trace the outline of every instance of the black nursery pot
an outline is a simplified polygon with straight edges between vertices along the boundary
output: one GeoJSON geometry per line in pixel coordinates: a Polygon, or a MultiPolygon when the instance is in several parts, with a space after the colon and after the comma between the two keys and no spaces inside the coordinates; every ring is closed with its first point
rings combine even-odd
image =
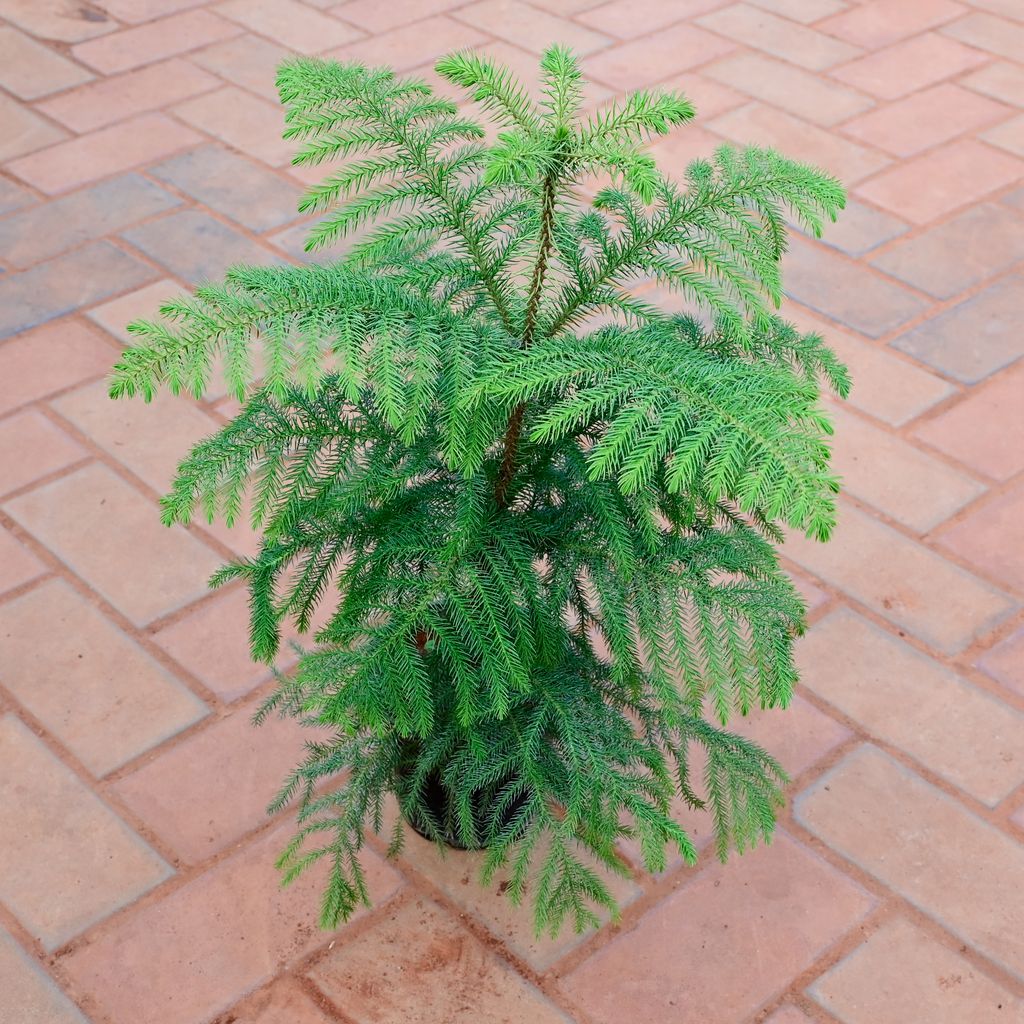
{"type": "MultiPolygon", "coordinates": [[[[438,773],[434,772],[426,778],[423,795],[424,801],[446,845],[455,850],[481,850],[487,847],[486,837],[502,830],[516,820],[527,801],[527,796],[523,793],[505,807],[495,823],[495,805],[498,795],[513,780],[507,779],[497,786],[474,790],[471,796],[472,816],[478,841],[472,845],[465,844],[455,824],[456,814],[451,798],[438,773]]],[[[410,813],[400,795],[403,817],[418,834],[432,841],[434,837],[415,813],[410,813]]]]}

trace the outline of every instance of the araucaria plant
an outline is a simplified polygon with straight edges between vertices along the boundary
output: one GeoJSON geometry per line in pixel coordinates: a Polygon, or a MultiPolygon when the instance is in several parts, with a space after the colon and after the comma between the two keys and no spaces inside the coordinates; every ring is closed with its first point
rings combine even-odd
{"type": "Polygon", "coordinates": [[[464,52],[440,60],[438,75],[469,92],[498,130],[493,134],[423,82],[384,69],[306,59],[285,62],[277,77],[289,138],[302,141],[295,164],[344,161],[301,199],[301,211],[323,211],[306,248],[319,250],[357,232],[339,260],[300,266],[240,267],[131,328],[136,340],[115,367],[111,395],[151,397],[158,385],[202,396],[217,360],[242,411],[186,457],[162,509],[165,523],[188,523],[195,509],[234,522],[246,511],[264,538],[259,556],[227,565],[212,582],[242,579],[250,591],[252,656],[272,661],[287,620],[304,632],[320,604],[323,624],[260,712],[290,715],[321,730],[272,806],[298,801],[299,833],[279,861],[288,880],[316,861],[330,862],[321,923],[333,927],[369,899],[359,858],[368,831],[385,832],[397,854],[410,827],[443,845],[480,850],[485,883],[501,870],[510,900],[532,902],[537,930],[556,932],[567,917],[581,930],[615,905],[601,868],[624,873],[618,841],[633,836],[650,871],[663,869],[670,848],[692,863],[696,848],[671,811],[685,804],[709,809],[720,857],[771,836],[785,775],[768,752],[723,728],[731,714],[789,702],[796,678],[791,654],[805,611],[774,550],[784,524],[825,541],[835,520],[821,383],[845,395],[847,372],[817,335],[800,333],[776,316],[788,216],[816,234],[845,202],[834,178],[765,149],[725,147],[664,177],[643,146],[694,116],[682,94],[643,90],[590,116],[581,113],[581,74],[572,53],[555,46],[542,56],[539,100],[488,59],[464,52]],[[653,298],[672,291],[692,304],[693,314],[667,313],[653,298]]]}

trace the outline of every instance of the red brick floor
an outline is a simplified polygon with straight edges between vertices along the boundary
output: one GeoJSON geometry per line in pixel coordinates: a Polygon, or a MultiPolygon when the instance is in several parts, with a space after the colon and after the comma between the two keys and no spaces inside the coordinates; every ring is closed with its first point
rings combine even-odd
{"type": "MultiPolygon", "coordinates": [[[[1024,113],[1024,0],[224,0],[0,0],[0,1020],[5,1024],[464,1024],[577,1021],[581,1024],[1020,1024],[1024,1018],[1024,113]],[[618,882],[623,919],[590,935],[539,941],[498,892],[477,889],[473,856],[438,857],[417,840],[392,864],[375,844],[366,865],[376,905],[333,935],[315,928],[318,877],[279,894],[272,862],[289,824],[265,820],[262,810],[300,742],[288,724],[254,735],[247,717],[270,681],[244,651],[245,595],[203,590],[212,567],[253,544],[244,531],[160,528],[155,504],[185,448],[231,413],[222,392],[201,403],[162,399],[147,409],[107,402],[101,380],[123,339],[125,321],[235,261],[294,260],[303,231],[293,203],[306,176],[291,173],[272,87],[274,65],[289,52],[324,53],[424,71],[449,48],[477,46],[528,74],[541,48],[558,39],[583,54],[594,104],[624,89],[665,83],[691,94],[703,118],[657,148],[668,171],[726,139],[770,144],[839,173],[852,189],[847,213],[821,242],[797,237],[786,262],[789,317],[826,333],[853,369],[857,387],[837,419],[836,462],[847,483],[836,540],[825,548],[793,537],[784,553],[810,603],[812,628],[799,649],[804,688],[792,710],[759,716],[743,729],[779,753],[795,778],[777,841],[746,856],[618,882]]],[[[699,846],[707,844],[707,823],[689,814],[699,846]]]]}

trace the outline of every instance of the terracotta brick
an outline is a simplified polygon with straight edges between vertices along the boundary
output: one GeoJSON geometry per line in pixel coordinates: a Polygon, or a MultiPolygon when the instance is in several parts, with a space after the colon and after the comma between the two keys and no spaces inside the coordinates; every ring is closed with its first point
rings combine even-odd
{"type": "Polygon", "coordinates": [[[829,407],[836,431],[832,441],[834,470],[841,477],[845,491],[918,533],[924,533],[941,523],[985,491],[983,485],[896,436],[835,405],[829,407]]]}
{"type": "Polygon", "coordinates": [[[1024,295],[1024,276],[1018,274],[1004,278],[972,297],[947,310],[893,341],[895,347],[949,375],[967,383],[974,383],[1012,363],[1024,353],[1024,338],[1018,328],[1018,317],[1024,295]]]}
{"type": "Polygon", "coordinates": [[[184,191],[209,207],[228,216],[256,232],[266,231],[296,219],[300,190],[281,177],[219,146],[211,145],[195,149],[150,168],[151,175],[184,191]]]}
{"type": "Polygon", "coordinates": [[[582,12],[576,20],[592,29],[620,39],[630,39],[663,29],[679,21],[692,18],[722,5],[721,0],[691,0],[667,4],[660,0],[613,0],[582,12]]]}
{"type": "Polygon", "coordinates": [[[972,7],[983,9],[992,13],[1004,15],[1019,21],[1024,21],[1020,7],[1016,0],[970,0],[972,7]]]}
{"type": "Polygon", "coordinates": [[[770,845],[703,872],[650,910],[634,928],[609,943],[561,982],[561,989],[598,1024],[621,1022],[622,1006],[629,1006],[633,1018],[655,1024],[677,1024],[682,1006],[688,1018],[707,1024],[732,1024],[749,1016],[863,917],[873,902],[863,890],[783,833],[770,845]],[[714,971],[679,971],[679,950],[699,948],[703,962],[716,965],[714,971]]]}
{"type": "Polygon", "coordinates": [[[88,71],[14,28],[0,26],[0,85],[21,99],[33,100],[57,91],[73,87],[89,80],[93,77],[88,71]]]}
{"type": "Polygon", "coordinates": [[[964,6],[951,0],[870,0],[816,24],[816,28],[865,49],[876,50],[928,29],[936,28],[958,17],[965,12],[964,6]]]}
{"type": "Polygon", "coordinates": [[[19,187],[5,178],[0,177],[0,215],[6,214],[32,204],[33,200],[31,193],[19,187]]]}
{"type": "Polygon", "coordinates": [[[969,209],[962,214],[913,238],[897,243],[870,261],[873,265],[921,290],[941,299],[951,298],[1024,258],[1024,221],[993,204],[982,204],[969,209]]]}
{"type": "MultiPolygon", "coordinates": [[[[423,874],[465,912],[480,921],[510,949],[538,971],[544,971],[584,941],[587,935],[577,935],[569,925],[554,939],[547,935],[537,937],[534,932],[529,892],[525,895],[523,907],[513,907],[505,894],[508,872],[499,872],[487,888],[479,884],[484,854],[451,850],[439,853],[436,846],[406,827],[402,859],[423,874]]],[[[622,907],[632,902],[640,893],[639,888],[630,881],[593,863],[593,867],[622,907]]],[[[386,835],[398,813],[393,800],[389,800],[384,830],[386,835]]],[[[534,857],[539,858],[544,852],[539,848],[534,857]]]]}
{"type": "Polygon", "coordinates": [[[11,492],[87,456],[85,450],[38,411],[27,410],[0,421],[0,494],[11,492]]]}
{"type": "Polygon", "coordinates": [[[221,279],[226,269],[237,264],[258,265],[279,262],[270,251],[206,213],[196,210],[183,210],[123,231],[122,237],[155,261],[160,263],[176,276],[194,284],[221,279]]]}
{"type": "Polygon", "coordinates": [[[707,127],[741,145],[758,145],[776,148],[786,156],[822,167],[849,185],[884,168],[891,163],[890,159],[879,152],[842,138],[829,131],[807,123],[783,111],[759,102],[753,102],[715,118],[707,127]]]}
{"type": "Polygon", "coordinates": [[[0,220],[0,247],[10,264],[23,267],[47,259],[75,246],[121,229],[137,221],[180,205],[179,199],[137,174],[129,174],[106,181],[0,220]]]}
{"type": "Polygon", "coordinates": [[[976,636],[993,627],[1013,606],[1008,596],[852,506],[842,502],[837,530],[829,544],[821,544],[797,535],[789,536],[783,550],[786,556],[820,578],[840,588],[877,613],[920,637],[938,650],[953,654],[967,646],[976,636]]]}
{"type": "Polygon", "coordinates": [[[855,720],[871,735],[901,749],[916,760],[982,802],[994,807],[1024,780],[1024,716],[845,607],[817,622],[797,646],[797,659],[804,684],[843,713],[855,720]]]}
{"type": "Polygon", "coordinates": [[[4,994],[4,1008],[11,1021],[20,1024],[89,1024],[79,1011],[60,990],[38,961],[23,951],[9,933],[0,928],[0,989],[4,994]]]}
{"type": "Polygon", "coordinates": [[[986,141],[1019,156],[1024,156],[1024,114],[1000,124],[983,133],[981,137],[986,141]]]}
{"type": "Polygon", "coordinates": [[[0,657],[4,665],[4,684],[11,693],[96,776],[104,775],[204,717],[207,707],[63,581],[53,580],[0,607],[0,657]]]}
{"type": "Polygon", "coordinates": [[[0,898],[48,952],[161,882],[171,873],[168,866],[62,763],[18,720],[9,714],[0,719],[0,824],[5,840],[0,846],[0,898]]]}
{"type": "Polygon", "coordinates": [[[275,82],[276,67],[290,54],[288,50],[262,38],[245,33],[190,54],[190,61],[216,74],[230,82],[276,103],[278,98],[275,82]]]}
{"type": "Polygon", "coordinates": [[[805,604],[808,615],[818,608],[826,604],[830,599],[829,595],[807,576],[799,572],[789,570],[788,573],[805,604]]]}
{"type": "Polygon", "coordinates": [[[996,580],[1019,591],[1024,590],[1024,480],[1002,493],[981,504],[955,525],[942,531],[937,538],[939,544],[996,580]]]}
{"type": "Polygon", "coordinates": [[[52,145],[65,138],[67,134],[13,99],[0,93],[0,161],[7,161],[52,145]]]}
{"type": "Polygon", "coordinates": [[[295,0],[228,0],[215,6],[216,13],[250,30],[275,40],[292,50],[311,55],[361,38],[361,32],[337,19],[321,13],[295,0]]]}
{"type": "Polygon", "coordinates": [[[805,24],[811,24],[838,12],[844,8],[841,0],[750,0],[754,5],[761,8],[805,24]]]}
{"type": "Polygon", "coordinates": [[[117,28],[117,24],[94,6],[89,7],[87,16],[83,15],[84,8],[68,0],[0,0],[0,15],[27,32],[42,39],[75,42],[111,32],[117,28]]]}
{"type": "Polygon", "coordinates": [[[724,37],[768,53],[810,70],[820,71],[859,56],[861,50],[815,30],[744,3],[738,3],[697,18],[698,24],[724,37]]]}
{"type": "Polygon", "coordinates": [[[84,380],[96,377],[107,372],[116,353],[98,332],[74,322],[62,322],[48,325],[0,345],[0,414],[23,404],[56,392],[84,380]]]}
{"type": "Polygon", "coordinates": [[[104,466],[93,464],[7,503],[4,509],[54,552],[133,622],[140,626],[203,595],[207,580],[220,563],[219,557],[182,529],[168,530],[160,524],[158,508],[104,466]]]}
{"type": "Polygon", "coordinates": [[[1024,67],[1007,61],[996,61],[988,65],[960,80],[959,84],[963,85],[1008,104],[1020,107],[1024,105],[1024,67]]]}
{"type": "Polygon", "coordinates": [[[205,10],[193,10],[174,14],[138,27],[126,29],[73,47],[72,53],[80,60],[106,75],[126,71],[180,54],[237,34],[240,30],[236,25],[205,10]]]}
{"type": "Polygon", "coordinates": [[[811,1019],[799,1009],[791,1005],[787,1005],[782,1007],[769,1017],[764,1024],[812,1024],[811,1019]]]}
{"type": "Polygon", "coordinates": [[[506,1024],[528,1020],[543,1024],[569,1024],[568,1018],[531,985],[511,971],[493,952],[433,903],[422,897],[382,912],[357,938],[338,947],[310,972],[314,983],[337,1005],[357,1024],[428,1024],[442,1020],[449,1024],[506,1024]]]}
{"type": "Polygon", "coordinates": [[[218,87],[223,83],[180,57],[168,60],[96,82],[70,91],[39,104],[38,109],[78,133],[93,131],[129,117],[165,106],[218,87]]]}
{"type": "MultiPolygon", "coordinates": [[[[673,79],[669,79],[659,84],[662,89],[681,91],[695,108],[697,121],[701,123],[747,102],[748,97],[735,89],[697,73],[686,72],[673,79]]],[[[682,129],[677,129],[673,134],[677,136],[682,129]]]]}
{"type": "Polygon", "coordinates": [[[199,730],[114,783],[113,792],[185,862],[197,863],[229,847],[250,831],[267,822],[266,809],[293,768],[303,759],[304,742],[322,738],[294,721],[272,717],[258,728],[252,724],[253,706],[245,706],[199,730]],[[211,784],[217,779],[230,780],[230,785],[211,784]]]}
{"type": "Polygon", "coordinates": [[[893,426],[899,426],[915,418],[954,392],[951,385],[887,348],[871,344],[803,310],[789,306],[783,308],[782,315],[804,331],[820,333],[848,367],[854,382],[848,401],[850,405],[893,426]]]}
{"type": "Polygon", "coordinates": [[[849,1024],[896,1024],[917,1018],[933,1024],[958,1024],[968,1020],[975,1024],[997,1024],[1024,1015],[1024,1003],[970,963],[902,917],[888,922],[860,947],[815,982],[809,991],[827,1011],[849,1024]]]}
{"type": "Polygon", "coordinates": [[[648,36],[613,47],[584,61],[585,74],[618,91],[648,87],[669,77],[735,50],[735,43],[690,24],[678,24],[648,36]]]}
{"type": "Polygon", "coordinates": [[[386,65],[403,72],[435,59],[448,52],[466,48],[485,42],[487,37],[474,28],[446,16],[436,16],[349,44],[326,54],[331,59],[342,61],[358,61],[373,65],[386,65]]]}
{"type": "MultiPolygon", "coordinates": [[[[61,963],[79,991],[87,996],[87,1011],[95,1007],[107,1020],[144,1020],[149,1024],[191,1024],[198,1020],[208,1020],[237,1001],[241,996],[332,938],[318,928],[317,919],[325,872],[313,868],[283,892],[273,862],[292,833],[287,825],[252,843],[159,901],[122,917],[100,937],[70,953],[61,963]]],[[[369,889],[376,904],[384,901],[399,885],[398,875],[369,851],[364,856],[369,889]]]]}
{"type": "Polygon", "coordinates": [[[111,15],[121,21],[131,24],[146,22],[201,5],[206,0],[103,0],[103,7],[111,15]]]}
{"type": "Polygon", "coordinates": [[[906,232],[909,227],[903,221],[850,198],[834,223],[827,224],[821,239],[823,243],[854,257],[862,256],[885,242],[890,241],[906,232]]]}
{"type": "Polygon", "coordinates": [[[1024,25],[985,13],[975,12],[950,24],[943,29],[943,33],[970,45],[1000,56],[1019,61],[1024,48],[1024,25]]]}
{"type": "MultiPolygon", "coordinates": [[[[127,288],[136,287],[155,276],[151,268],[105,240],[88,244],[24,271],[0,277],[0,339],[25,331],[71,312],[84,305],[100,301],[127,288]]],[[[0,395],[6,395],[10,388],[13,404],[27,400],[21,382],[13,381],[6,385],[0,385],[0,395]]],[[[63,368],[49,367],[54,379],[64,379],[66,374],[63,368]]],[[[56,384],[47,390],[58,390],[56,384]]]]}
{"type": "Polygon", "coordinates": [[[1018,926],[1024,911],[1024,893],[1016,882],[1024,868],[1024,848],[877,749],[868,745],[857,748],[797,800],[795,808],[797,819],[832,848],[887,885],[958,937],[1009,970],[1019,974],[1024,964],[1024,934],[1018,926]],[[963,865],[984,865],[982,870],[965,870],[963,865]]]}
{"type": "Polygon", "coordinates": [[[44,192],[54,194],[168,155],[200,141],[195,133],[159,113],[148,113],[59,144],[12,162],[8,167],[15,175],[44,192]]]}
{"type": "Polygon", "coordinates": [[[993,647],[978,661],[978,667],[1008,689],[1024,696],[1024,628],[1021,628],[993,647]]]}
{"type": "Polygon", "coordinates": [[[158,316],[161,305],[170,299],[180,297],[186,290],[172,279],[162,279],[122,296],[91,308],[86,315],[110,334],[126,344],[130,344],[133,339],[126,329],[127,324],[136,319],[153,319],[158,316]]]}
{"type": "Polygon", "coordinates": [[[596,6],[601,0],[536,0],[535,6],[551,11],[560,15],[565,16],[578,13],[596,6]]]}
{"type": "Polygon", "coordinates": [[[0,593],[6,592],[22,585],[41,575],[47,568],[5,528],[0,525],[0,593]]]}
{"type": "MultiPolygon", "coordinates": [[[[270,677],[270,667],[253,662],[249,653],[249,619],[247,590],[236,588],[204,603],[156,633],[153,640],[178,662],[199,679],[222,700],[228,702],[242,696],[270,677]]],[[[283,643],[278,665],[283,668],[294,662],[294,653],[283,643]]],[[[308,646],[310,634],[306,635],[299,640],[308,646]]],[[[287,638],[294,638],[296,634],[285,631],[287,638]]],[[[325,607],[330,608],[330,600],[325,598],[325,607]]]]}
{"type": "Polygon", "coordinates": [[[517,0],[480,0],[458,9],[455,17],[477,29],[539,54],[555,39],[569,46],[580,56],[586,56],[603,48],[614,40],[606,35],[539,10],[517,0]]]}
{"type": "Polygon", "coordinates": [[[844,124],[843,132],[859,140],[900,156],[910,156],[960,135],[1006,117],[1011,113],[1010,108],[949,83],[942,83],[887,105],[844,124]]]}
{"type": "Polygon", "coordinates": [[[925,224],[945,214],[983,198],[993,191],[1006,186],[1024,176],[1024,162],[972,140],[960,140],[901,163],[856,187],[859,194],[896,214],[917,224],[925,224]]]}
{"type": "Polygon", "coordinates": [[[232,1008],[228,1015],[234,1024],[330,1024],[329,1019],[295,981],[286,978],[276,982],[271,986],[232,1008]]]}
{"type": "Polygon", "coordinates": [[[934,33],[926,33],[853,61],[831,71],[832,77],[883,99],[895,99],[984,63],[986,58],[976,50],[934,33]]]}
{"type": "Polygon", "coordinates": [[[845,120],[874,106],[874,101],[863,94],[788,63],[756,53],[743,53],[715,63],[704,69],[703,73],[733,88],[741,89],[751,96],[818,125],[829,126],[845,120]]]}
{"type": "Polygon", "coordinates": [[[821,246],[798,236],[791,238],[789,250],[783,260],[783,282],[787,295],[799,302],[828,316],[863,334],[876,338],[889,333],[928,309],[928,302],[878,273],[821,246]]]}
{"type": "Polygon", "coordinates": [[[216,137],[242,152],[275,166],[287,164],[300,146],[280,138],[285,124],[282,109],[233,86],[226,87],[190,100],[173,108],[177,116],[200,130],[216,137]]]}
{"type": "Polygon", "coordinates": [[[443,14],[454,8],[461,6],[462,0],[393,0],[385,5],[372,0],[350,0],[330,9],[332,14],[369,33],[378,34],[434,15],[443,14]]]}

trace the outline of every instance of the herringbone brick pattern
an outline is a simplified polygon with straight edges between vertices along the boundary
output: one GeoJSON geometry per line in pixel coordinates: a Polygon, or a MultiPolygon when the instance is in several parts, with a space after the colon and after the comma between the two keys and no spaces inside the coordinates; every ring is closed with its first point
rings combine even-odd
{"type": "MultiPolygon", "coordinates": [[[[1024,1021],[1024,113],[1024,0],[280,0],[0,0],[0,1019],[5,1024],[412,1024],[576,1021],[580,1024],[1007,1024],[1024,1021]],[[477,889],[473,856],[438,857],[416,839],[393,865],[375,842],[366,863],[375,906],[332,935],[315,928],[317,877],[281,896],[272,862],[290,826],[263,818],[263,808],[302,740],[289,724],[253,734],[246,720],[270,680],[246,655],[244,593],[202,589],[220,559],[252,550],[253,537],[217,528],[162,529],[155,506],[181,454],[232,412],[222,393],[200,403],[162,398],[149,408],[107,402],[102,379],[124,338],[124,323],[232,262],[299,259],[303,225],[292,210],[306,174],[292,171],[272,88],[273,66],[289,52],[357,58],[426,74],[442,52],[478,46],[528,75],[540,49],[558,39],[583,54],[595,104],[624,89],[666,82],[693,96],[702,119],[657,147],[672,171],[724,140],[766,143],[835,171],[851,186],[849,210],[821,242],[797,237],[786,260],[789,317],[831,338],[856,375],[852,401],[837,415],[836,464],[847,482],[837,539],[826,548],[793,537],[784,553],[810,603],[812,627],[800,648],[804,688],[791,711],[757,716],[742,728],[779,754],[795,780],[776,842],[748,856],[618,882],[623,921],[591,935],[539,942],[498,892],[477,889]]],[[[687,814],[699,844],[708,841],[707,822],[687,814]]]]}

